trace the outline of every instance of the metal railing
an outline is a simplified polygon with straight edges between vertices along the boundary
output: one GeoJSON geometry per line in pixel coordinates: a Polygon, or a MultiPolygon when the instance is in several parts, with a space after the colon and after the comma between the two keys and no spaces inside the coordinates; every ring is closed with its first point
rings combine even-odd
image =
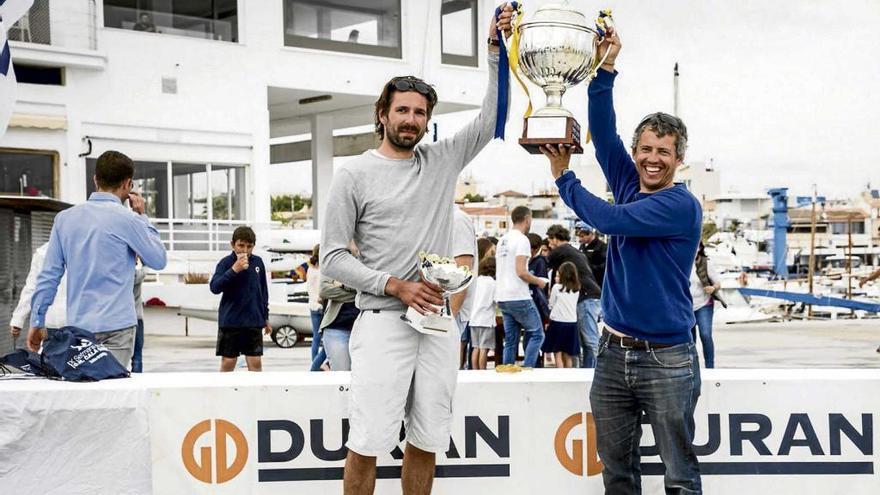
{"type": "Polygon", "coordinates": [[[268,230],[280,226],[280,222],[258,223],[240,220],[218,220],[169,218],[150,218],[151,222],[157,229],[164,244],[169,251],[222,251],[228,249],[233,231],[240,226],[249,226],[256,230],[268,230]]]}
{"type": "Polygon", "coordinates": [[[35,0],[29,11],[8,30],[8,40],[86,50],[97,50],[97,9],[96,0],[35,0]]]}

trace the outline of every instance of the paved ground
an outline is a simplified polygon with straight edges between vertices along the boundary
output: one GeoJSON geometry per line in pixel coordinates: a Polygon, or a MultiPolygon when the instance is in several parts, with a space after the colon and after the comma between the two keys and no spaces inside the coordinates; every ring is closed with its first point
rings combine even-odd
{"type": "MultiPolygon", "coordinates": [[[[716,367],[727,368],[880,368],[880,353],[875,352],[880,343],[880,319],[854,321],[821,321],[724,325],[715,327],[716,367]]],[[[152,330],[149,318],[147,324],[148,331],[144,355],[145,371],[215,371],[219,365],[219,358],[214,356],[215,324],[190,320],[190,336],[183,336],[183,327],[169,322],[162,325],[162,331],[152,330]]],[[[280,349],[266,337],[265,342],[264,369],[274,371],[296,371],[307,370],[310,362],[308,343],[291,349],[280,349]]]]}

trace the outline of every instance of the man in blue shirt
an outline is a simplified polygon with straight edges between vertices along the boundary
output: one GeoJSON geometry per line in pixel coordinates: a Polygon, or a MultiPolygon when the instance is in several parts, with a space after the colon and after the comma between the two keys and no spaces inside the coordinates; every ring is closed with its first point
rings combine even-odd
{"type": "Polygon", "coordinates": [[[130,158],[116,151],[107,151],[98,158],[94,179],[97,191],[91,194],[87,202],[61,212],[56,216],[50,237],[43,269],[38,278],[32,302],[28,348],[36,352],[47,337],[45,318],[47,309],[54,300],[59,283],[66,270],[68,283],[67,298],[67,324],[93,332],[124,367],[130,365],[137,319],[133,291],[136,255],[140,257],[145,266],[158,270],[166,266],[166,253],[158,232],[148,221],[143,197],[133,191],[134,164],[130,158]],[[127,199],[130,204],[130,209],[123,204],[127,199]]]}
{"type": "Polygon", "coordinates": [[[673,184],[674,173],[682,162],[687,140],[686,128],[679,118],[658,112],[645,117],[634,132],[630,157],[617,132],[612,97],[615,59],[622,45],[613,29],[599,48],[599,57],[609,50],[608,58],[589,87],[589,122],[598,161],[615,197],[613,205],[587,191],[567,167],[572,150],[562,147],[545,148],[562,199],[583,220],[609,235],[606,271],[601,299],[605,321],[590,398],[596,426],[598,454],[604,465],[603,478],[607,494],[641,494],[639,443],[643,413],[650,424],[664,466],[666,494],[702,494],[698,461],[693,449],[694,425],[693,415],[701,384],[698,360],[690,331],[695,324],[689,287],[689,278],[701,233],[702,208],[682,184],[673,184]]]}

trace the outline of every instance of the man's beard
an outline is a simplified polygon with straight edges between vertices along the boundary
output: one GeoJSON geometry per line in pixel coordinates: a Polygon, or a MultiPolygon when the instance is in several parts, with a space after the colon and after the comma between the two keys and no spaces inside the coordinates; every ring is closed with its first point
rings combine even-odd
{"type": "Polygon", "coordinates": [[[389,128],[387,133],[387,137],[390,143],[399,149],[406,150],[412,150],[424,135],[425,131],[418,128],[418,127],[406,125],[400,125],[397,129],[393,130],[389,128]],[[414,137],[401,137],[401,131],[410,131],[416,134],[414,137]]]}

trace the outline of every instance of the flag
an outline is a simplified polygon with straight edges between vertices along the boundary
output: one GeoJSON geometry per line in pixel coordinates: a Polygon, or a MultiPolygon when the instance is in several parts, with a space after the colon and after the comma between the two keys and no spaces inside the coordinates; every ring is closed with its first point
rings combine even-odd
{"type": "Polygon", "coordinates": [[[8,29],[12,27],[31,7],[33,0],[0,0],[0,138],[4,135],[14,106],[16,79],[12,64],[11,51],[7,36],[8,29]]]}

